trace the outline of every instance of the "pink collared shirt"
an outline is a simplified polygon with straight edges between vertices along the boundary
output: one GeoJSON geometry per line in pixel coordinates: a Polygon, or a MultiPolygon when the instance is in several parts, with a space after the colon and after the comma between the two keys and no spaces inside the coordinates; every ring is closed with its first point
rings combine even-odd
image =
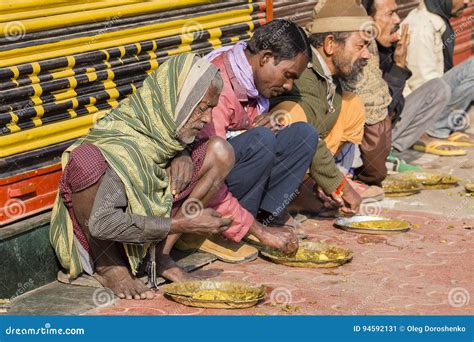
{"type": "MultiPolygon", "coordinates": [[[[245,130],[252,128],[252,124],[258,113],[256,100],[249,100],[246,90],[239,84],[232,71],[228,63],[225,63],[225,52],[210,62],[219,68],[222,77],[224,81],[224,86],[220,96],[218,105],[212,111],[213,122],[205,126],[200,135],[206,137],[218,136],[227,140],[227,132],[245,130]]],[[[225,217],[233,216],[234,220],[232,225],[224,234],[224,236],[234,241],[238,242],[247,234],[250,227],[254,220],[253,215],[240,205],[238,201],[229,191],[225,184],[218,192],[209,204],[213,208],[225,217]]]]}

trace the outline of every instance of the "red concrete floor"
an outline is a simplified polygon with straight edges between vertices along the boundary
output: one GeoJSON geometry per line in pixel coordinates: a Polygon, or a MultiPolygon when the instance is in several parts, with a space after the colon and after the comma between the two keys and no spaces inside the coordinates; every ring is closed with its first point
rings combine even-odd
{"type": "Polygon", "coordinates": [[[311,239],[344,246],[354,251],[353,262],[337,268],[325,269],[311,269],[293,268],[275,264],[260,258],[247,264],[235,265],[216,262],[206,266],[196,273],[213,277],[211,279],[244,281],[268,286],[266,299],[255,307],[242,310],[220,310],[187,307],[168,300],[159,291],[153,300],[145,301],[117,300],[114,306],[97,308],[87,314],[112,315],[400,315],[465,315],[474,314],[474,283],[473,257],[474,253],[474,220],[448,219],[434,215],[422,213],[392,211],[383,214],[411,221],[416,227],[409,232],[395,235],[363,235],[347,232],[334,228],[331,220],[318,221],[310,220],[304,223],[311,239]]]}

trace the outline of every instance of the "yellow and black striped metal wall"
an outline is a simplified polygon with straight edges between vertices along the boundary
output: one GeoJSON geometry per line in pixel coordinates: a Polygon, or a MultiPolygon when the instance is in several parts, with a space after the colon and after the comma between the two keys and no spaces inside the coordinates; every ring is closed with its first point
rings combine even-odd
{"type": "Polygon", "coordinates": [[[253,29],[265,23],[265,3],[245,1],[205,1],[199,0],[155,1],[118,0],[110,1],[74,1],[46,0],[38,1],[4,0],[0,5],[0,50],[0,158],[9,156],[73,139],[85,134],[94,122],[122,99],[140,87],[145,77],[169,56],[190,51],[205,53],[219,46],[248,39],[253,29]]]}
{"type": "Polygon", "coordinates": [[[0,226],[52,207],[60,172],[60,154],[78,138],[86,134],[95,122],[143,84],[143,80],[165,60],[172,55],[192,51],[203,55],[217,47],[249,39],[253,30],[266,22],[265,2],[242,0],[229,1],[177,0],[172,1],[154,0],[143,1],[133,0],[1,0],[0,5],[0,226]],[[51,173],[36,178],[47,170],[51,173]]]}

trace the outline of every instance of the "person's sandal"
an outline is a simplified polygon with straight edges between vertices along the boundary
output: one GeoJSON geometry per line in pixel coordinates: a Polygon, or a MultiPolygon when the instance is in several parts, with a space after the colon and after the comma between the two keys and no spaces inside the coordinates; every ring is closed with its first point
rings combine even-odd
{"type": "Polygon", "coordinates": [[[395,172],[401,173],[411,171],[422,171],[422,167],[410,164],[409,164],[404,160],[397,157],[394,154],[393,148],[392,148],[386,162],[387,169],[390,171],[395,172]]]}
{"type": "Polygon", "coordinates": [[[463,156],[468,153],[462,149],[444,150],[439,147],[446,146],[452,146],[456,147],[455,143],[450,142],[438,141],[433,141],[426,144],[421,143],[417,143],[411,147],[416,151],[435,155],[442,156],[463,156]]]}
{"type": "Polygon", "coordinates": [[[474,147],[474,141],[468,134],[461,132],[455,132],[450,135],[447,140],[452,144],[455,146],[462,147],[474,147]],[[461,140],[464,139],[464,141],[461,140]]]}
{"type": "Polygon", "coordinates": [[[211,254],[215,256],[221,261],[229,263],[243,263],[255,260],[258,255],[258,251],[256,248],[242,242],[238,243],[229,240],[217,235],[207,238],[189,234],[184,234],[177,242],[174,247],[179,250],[188,252],[197,250],[211,254]]]}
{"type": "Polygon", "coordinates": [[[64,271],[60,270],[57,275],[57,281],[61,283],[72,285],[81,286],[100,288],[103,287],[97,279],[93,276],[84,273],[80,274],[77,278],[71,280],[68,275],[64,271]]]}

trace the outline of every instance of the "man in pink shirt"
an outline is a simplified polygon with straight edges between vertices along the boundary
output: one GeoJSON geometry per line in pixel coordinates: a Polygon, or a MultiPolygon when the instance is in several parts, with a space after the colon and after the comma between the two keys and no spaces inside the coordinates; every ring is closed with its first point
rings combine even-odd
{"type": "Polygon", "coordinates": [[[297,123],[283,127],[280,122],[281,118],[268,114],[269,98],[278,96],[292,89],[293,83],[304,71],[311,57],[311,50],[304,31],[291,21],[283,20],[275,20],[255,30],[253,37],[246,43],[239,43],[235,46],[222,48],[211,53],[206,58],[219,68],[224,84],[218,105],[213,109],[213,120],[202,130],[201,135],[205,137],[219,136],[225,138],[234,148],[236,160],[234,167],[226,179],[228,192],[222,195],[220,205],[214,208],[225,217],[233,217],[233,224],[223,235],[236,243],[248,235],[252,235],[265,245],[290,253],[295,251],[298,247],[295,229],[284,229],[281,225],[295,226],[295,222],[287,212],[286,207],[296,195],[317,147],[318,137],[317,131],[311,126],[305,123],[297,123]],[[257,222],[256,215],[265,225],[257,222]]]}

